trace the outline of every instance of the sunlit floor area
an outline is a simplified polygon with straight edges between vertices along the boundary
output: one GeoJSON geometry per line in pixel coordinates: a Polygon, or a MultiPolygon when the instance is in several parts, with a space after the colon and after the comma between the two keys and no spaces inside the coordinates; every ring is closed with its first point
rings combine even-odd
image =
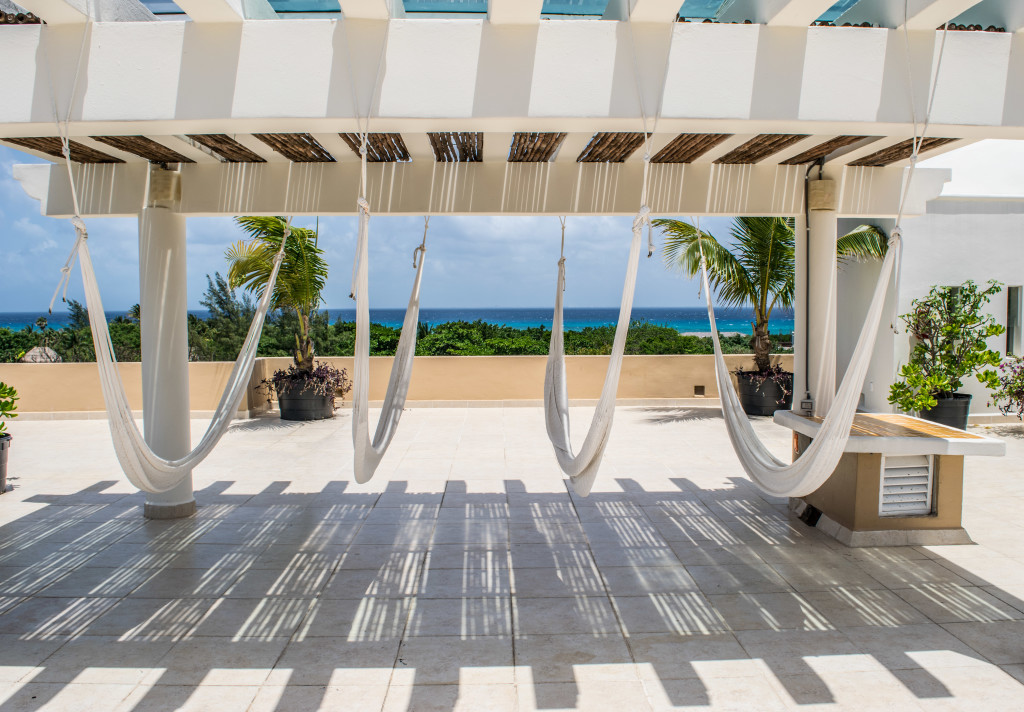
{"type": "MultiPolygon", "coordinates": [[[[293,424],[269,417],[237,422],[195,476],[199,514],[185,521],[153,522],[142,519],[142,498],[122,479],[104,421],[16,421],[10,468],[14,489],[0,499],[0,712],[47,710],[359,711],[652,710],[1003,710],[1024,709],[1024,430],[1012,425],[983,431],[1007,439],[1007,457],[967,459],[964,521],[976,546],[849,549],[789,516],[786,501],[764,497],[748,482],[732,452],[721,416],[715,409],[621,407],[596,491],[586,499],[570,494],[554,461],[539,408],[412,408],[374,480],[367,486],[352,482],[349,411],[328,422],[293,424]]],[[[788,454],[792,433],[762,419],[756,427],[781,457],[788,454]]],[[[577,441],[584,435],[590,411],[573,409],[577,441]]],[[[193,421],[193,436],[199,437],[206,423],[193,421]]]]}

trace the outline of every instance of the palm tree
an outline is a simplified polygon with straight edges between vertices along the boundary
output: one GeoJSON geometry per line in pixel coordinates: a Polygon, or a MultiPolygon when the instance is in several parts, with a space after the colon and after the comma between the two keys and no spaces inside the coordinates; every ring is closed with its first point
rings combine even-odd
{"type": "MultiPolygon", "coordinates": [[[[700,272],[700,249],[702,245],[707,264],[709,282],[719,302],[726,306],[752,306],[754,315],[752,344],[756,371],[762,373],[770,369],[770,342],[768,324],[774,308],[792,308],[795,289],[795,247],[794,220],[790,218],[744,217],[734,219],[730,231],[734,246],[731,250],[706,231],[698,232],[694,226],[684,221],[669,219],[657,219],[652,222],[665,234],[663,253],[666,264],[692,277],[700,272]]],[[[879,228],[863,224],[837,241],[837,252],[841,262],[884,258],[887,247],[887,237],[879,228]]]]}
{"type": "MultiPolygon", "coordinates": [[[[316,230],[292,227],[284,251],[284,257],[270,301],[270,309],[292,309],[298,317],[299,331],[295,336],[294,362],[297,369],[311,371],[314,367],[315,347],[310,337],[310,317],[321,304],[321,293],[326,284],[328,268],[323,251],[317,246],[318,234],[316,230]]],[[[287,222],[281,216],[245,216],[236,218],[236,222],[251,239],[247,241],[240,240],[227,250],[226,255],[229,262],[228,279],[231,288],[241,287],[261,298],[266,289],[273,267],[274,257],[280,248],[287,222]]]]}

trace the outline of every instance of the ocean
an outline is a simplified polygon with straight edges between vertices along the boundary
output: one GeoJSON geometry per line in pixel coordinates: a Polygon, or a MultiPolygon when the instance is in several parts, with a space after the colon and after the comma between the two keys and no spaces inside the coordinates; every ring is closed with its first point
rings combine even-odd
{"type": "MultiPolygon", "coordinates": [[[[550,328],[552,321],[552,309],[546,308],[421,308],[420,321],[432,325],[453,321],[480,321],[520,328],[543,326],[550,328]]],[[[706,309],[702,307],[673,308],[669,307],[634,307],[631,318],[669,327],[681,333],[708,334],[710,330],[706,309]]],[[[618,317],[618,308],[564,308],[564,328],[571,330],[615,324],[618,317]]],[[[49,327],[57,329],[67,325],[67,312],[58,312],[48,315],[43,312],[0,312],[0,327],[18,330],[35,323],[40,316],[46,317],[49,327]]],[[[716,311],[719,332],[750,334],[752,313],[749,309],[720,307],[716,311]]],[[[393,327],[401,327],[405,309],[370,309],[371,321],[393,327]]],[[[771,323],[771,333],[787,334],[793,331],[793,312],[776,310],[771,323]]],[[[340,319],[355,321],[355,309],[326,309],[332,323],[340,319]]],[[[128,314],[123,311],[108,311],[107,320],[128,314]]],[[[191,310],[197,317],[206,318],[209,313],[204,310],[191,310]]]]}

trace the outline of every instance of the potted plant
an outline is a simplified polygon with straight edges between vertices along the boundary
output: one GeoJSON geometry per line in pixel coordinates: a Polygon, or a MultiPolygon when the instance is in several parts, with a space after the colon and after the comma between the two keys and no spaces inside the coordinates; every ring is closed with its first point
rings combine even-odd
{"type": "Polygon", "coordinates": [[[1006,328],[996,323],[993,316],[982,313],[982,308],[1002,287],[997,281],[990,280],[986,289],[969,280],[958,287],[932,287],[927,297],[911,301],[911,312],[899,316],[913,340],[913,347],[908,362],[901,367],[898,381],[891,386],[888,400],[906,412],[919,413],[922,418],[960,429],[967,428],[971,395],[959,392],[965,378],[973,373],[984,386],[994,389],[999,386],[998,375],[992,367],[1000,366],[1001,354],[987,348],[986,339],[1003,334],[1006,328]]]}
{"type": "MultiPolygon", "coordinates": [[[[282,420],[312,420],[334,417],[336,394],[343,395],[349,388],[345,372],[315,361],[315,346],[311,338],[310,319],[321,303],[321,293],[326,283],[328,269],[323,252],[318,246],[317,230],[291,227],[270,304],[271,310],[287,310],[293,312],[297,321],[292,354],[293,362],[289,368],[276,371],[271,378],[263,380],[262,387],[276,391],[282,420]]],[[[274,216],[247,216],[236,218],[236,222],[251,239],[236,242],[225,254],[229,262],[228,281],[231,288],[242,288],[260,298],[267,287],[287,225],[285,218],[274,216]]]]}
{"type": "Polygon", "coordinates": [[[1000,364],[998,368],[998,384],[992,395],[992,400],[989,405],[995,404],[1004,415],[1015,414],[1020,420],[1024,420],[1024,358],[1018,357],[1000,364]]]}
{"type": "MultiPolygon", "coordinates": [[[[750,415],[771,415],[777,410],[790,408],[792,401],[792,374],[772,360],[769,324],[774,308],[792,308],[795,289],[795,247],[794,220],[785,218],[746,217],[733,220],[731,231],[731,248],[705,232],[684,221],[658,218],[652,222],[666,234],[663,252],[667,265],[693,277],[700,273],[701,245],[707,262],[709,282],[719,302],[727,306],[752,307],[753,316],[751,345],[754,359],[753,370],[736,370],[739,396],[745,412],[750,415]]],[[[837,254],[843,260],[884,258],[888,238],[877,228],[865,224],[837,241],[837,254]]]]}
{"type": "Polygon", "coordinates": [[[17,391],[12,387],[0,381],[0,493],[6,492],[7,486],[7,468],[8,458],[12,437],[6,430],[4,419],[11,419],[16,417],[16,402],[18,398],[17,391]]]}

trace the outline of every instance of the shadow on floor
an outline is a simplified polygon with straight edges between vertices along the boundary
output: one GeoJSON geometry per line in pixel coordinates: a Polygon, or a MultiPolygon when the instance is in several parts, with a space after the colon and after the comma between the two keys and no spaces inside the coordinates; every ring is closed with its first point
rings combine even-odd
{"type": "Polygon", "coordinates": [[[394,709],[506,709],[503,695],[518,685],[518,698],[545,710],[586,705],[581,695],[595,679],[616,683],[616,694],[639,693],[621,709],[644,709],[653,688],[673,706],[707,706],[764,695],[801,705],[835,703],[834,674],[863,675],[865,700],[884,682],[893,706],[956,696],[942,672],[954,665],[1001,675],[1022,696],[1024,689],[995,666],[1021,657],[1009,641],[1024,631],[1024,602],[920,548],[846,549],[787,515],[784,503],[763,498],[739,477],[722,489],[702,489],[681,477],[670,491],[650,491],[623,477],[620,491],[579,499],[566,492],[532,493],[520,480],[506,480],[503,493],[470,494],[464,481],[450,480],[444,492],[418,491],[416,482],[393,481],[380,493],[352,492],[346,482],[331,482],[318,492],[292,492],[284,479],[255,494],[234,494],[234,481],[218,481],[197,493],[198,515],[178,521],[146,521],[140,517],[141,496],[106,493],[114,481],[101,481],[78,493],[32,497],[39,510],[0,527],[0,670],[9,681],[19,668],[27,683],[5,687],[0,712],[34,710],[71,699],[84,709],[114,708],[87,696],[83,681],[106,687],[126,711],[177,709],[228,687],[247,701],[210,703],[209,709],[266,709],[345,709],[349,701],[331,694],[362,695],[368,707],[394,709]],[[489,684],[477,705],[464,696],[480,693],[471,680],[489,684]]]}

